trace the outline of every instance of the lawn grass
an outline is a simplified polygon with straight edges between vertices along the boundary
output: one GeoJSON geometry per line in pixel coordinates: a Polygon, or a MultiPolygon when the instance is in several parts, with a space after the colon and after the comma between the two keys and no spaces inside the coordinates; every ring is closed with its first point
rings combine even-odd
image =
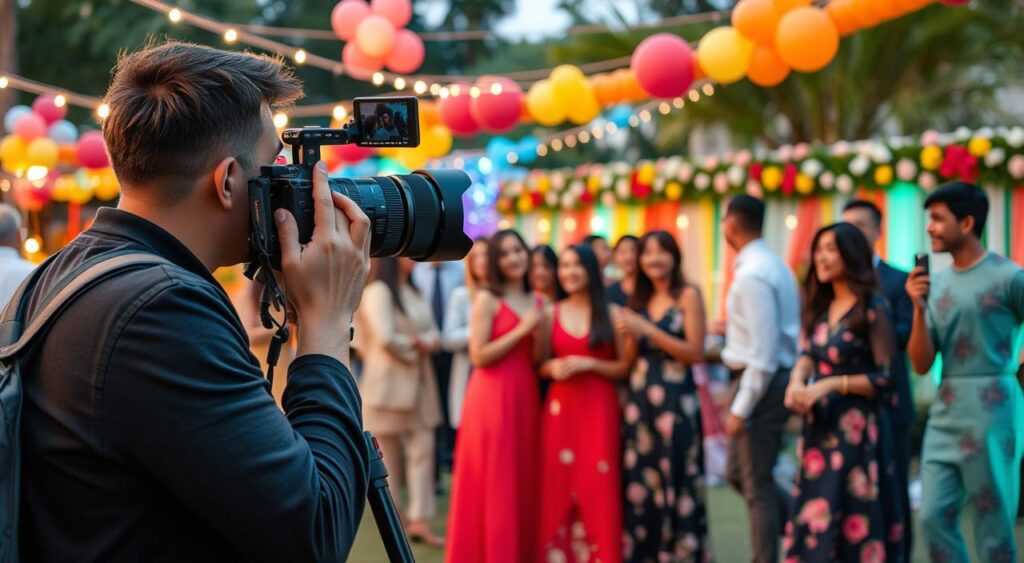
{"type": "MultiPolygon", "coordinates": [[[[739,497],[727,487],[715,487],[708,491],[709,521],[715,560],[721,563],[746,563],[749,559],[749,542],[746,511],[739,497]]],[[[368,507],[349,561],[353,563],[387,563],[387,557],[368,507]]],[[[413,544],[413,551],[418,563],[438,563],[444,560],[443,550],[413,544]]],[[[444,530],[448,504],[447,495],[439,499],[438,516],[435,520],[435,530],[444,530]]],[[[965,512],[962,529],[973,557],[973,536],[969,512],[965,512]]],[[[926,553],[919,541],[915,546],[913,562],[927,563],[926,553]]],[[[1024,548],[1024,524],[1018,522],[1016,533],[1018,548],[1024,548]]],[[[921,538],[915,517],[916,538],[921,538]]]]}

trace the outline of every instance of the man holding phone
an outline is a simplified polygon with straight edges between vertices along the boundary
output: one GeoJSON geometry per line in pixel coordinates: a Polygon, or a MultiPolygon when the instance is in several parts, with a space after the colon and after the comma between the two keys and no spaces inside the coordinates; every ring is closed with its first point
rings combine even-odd
{"type": "Polygon", "coordinates": [[[956,182],[939,187],[924,203],[929,215],[928,231],[933,252],[949,252],[953,258],[953,267],[935,274],[919,264],[908,278],[906,289],[914,304],[913,325],[907,351],[917,373],[929,373],[938,353],[942,354],[942,382],[929,416],[922,456],[923,499],[921,521],[928,554],[934,561],[1018,561],[1014,532],[1020,486],[1020,467],[1024,445],[1024,394],[1016,379],[1017,356],[1012,349],[1024,318],[1024,269],[1005,258],[986,250],[981,240],[989,208],[985,192],[971,184],[956,182]],[[959,515],[965,501],[973,505],[976,556],[970,559],[959,526],[959,515]]]}

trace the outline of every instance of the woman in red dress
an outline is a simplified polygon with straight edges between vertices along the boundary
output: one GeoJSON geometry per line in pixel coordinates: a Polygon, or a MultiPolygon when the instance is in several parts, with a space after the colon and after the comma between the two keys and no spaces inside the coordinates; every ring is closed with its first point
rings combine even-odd
{"type": "Polygon", "coordinates": [[[477,292],[472,306],[469,352],[475,370],[468,384],[456,447],[451,504],[448,525],[449,548],[445,560],[450,563],[526,562],[533,559],[536,538],[538,426],[539,406],[538,384],[534,361],[542,339],[536,337],[543,317],[542,302],[530,292],[528,282],[529,251],[521,236],[513,230],[503,230],[493,236],[488,253],[488,291],[477,292]]]}
{"type": "Polygon", "coordinates": [[[559,259],[558,278],[569,297],[546,308],[545,333],[550,335],[551,358],[542,364],[541,376],[553,379],[541,414],[541,495],[539,561],[567,561],[617,563],[622,561],[621,453],[621,416],[614,380],[624,378],[630,367],[624,341],[615,334],[609,308],[596,256],[588,246],[581,245],[565,250],[559,259]]]}

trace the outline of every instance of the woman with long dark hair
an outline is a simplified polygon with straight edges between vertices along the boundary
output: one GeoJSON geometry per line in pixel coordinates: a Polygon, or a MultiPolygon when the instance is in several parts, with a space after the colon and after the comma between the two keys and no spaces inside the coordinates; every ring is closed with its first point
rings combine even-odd
{"type": "Polygon", "coordinates": [[[547,245],[538,245],[532,250],[530,258],[529,279],[532,290],[551,301],[556,301],[565,298],[566,294],[559,280],[558,273],[558,257],[552,248],[547,245]]]}
{"type": "Polygon", "coordinates": [[[845,222],[820,229],[812,242],[812,264],[804,281],[805,301],[800,359],[794,367],[786,394],[786,406],[805,417],[800,448],[801,464],[786,532],[787,561],[904,561],[903,534],[906,523],[895,489],[896,482],[885,402],[892,388],[887,369],[893,351],[895,338],[885,300],[880,296],[870,248],[861,231],[845,222]]]}
{"type": "Polygon", "coordinates": [[[408,491],[407,532],[413,539],[442,547],[445,541],[431,529],[429,522],[436,512],[436,490],[434,478],[434,431],[442,421],[440,403],[431,356],[439,347],[440,335],[428,302],[409,281],[415,262],[410,259],[380,258],[375,260],[373,281],[366,287],[358,316],[357,344],[364,359],[364,368],[360,381],[364,427],[378,439],[391,480],[396,489],[404,484],[408,491]]]}
{"type": "Polygon", "coordinates": [[[541,376],[552,380],[541,415],[541,462],[540,561],[600,561],[611,563],[621,561],[622,553],[620,444],[621,438],[621,415],[614,381],[625,377],[630,367],[626,339],[614,331],[612,315],[618,315],[617,306],[608,306],[596,255],[589,246],[581,245],[564,250],[559,259],[558,276],[567,293],[566,298],[545,308],[545,334],[550,336],[550,358],[541,365],[541,376]]]}
{"type": "Polygon", "coordinates": [[[632,235],[624,235],[617,242],[613,250],[612,259],[621,276],[619,280],[607,287],[607,294],[610,302],[620,306],[626,306],[635,289],[638,269],[637,262],[637,256],[639,249],[639,239],[632,235]]]}
{"type": "Polygon", "coordinates": [[[521,236],[513,230],[503,230],[492,236],[488,251],[488,291],[478,291],[474,298],[470,327],[469,356],[475,368],[466,392],[455,455],[455,468],[449,521],[450,547],[445,556],[448,562],[517,562],[530,560],[535,552],[536,537],[538,388],[534,362],[543,340],[537,336],[543,318],[542,301],[530,291],[528,277],[529,251],[521,236]]]}
{"type": "Polygon", "coordinates": [[[681,252],[674,238],[666,231],[652,231],[640,239],[636,286],[630,303],[632,310],[623,310],[620,325],[637,339],[638,356],[629,379],[628,399],[624,408],[625,534],[626,561],[703,561],[710,558],[705,506],[703,436],[697,389],[689,366],[704,360],[705,310],[699,290],[683,278],[681,252]]]}

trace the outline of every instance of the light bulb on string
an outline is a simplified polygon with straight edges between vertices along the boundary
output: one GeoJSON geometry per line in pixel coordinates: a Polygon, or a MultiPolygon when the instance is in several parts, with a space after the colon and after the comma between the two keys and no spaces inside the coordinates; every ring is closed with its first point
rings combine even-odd
{"type": "Polygon", "coordinates": [[[591,134],[586,131],[581,131],[578,135],[578,139],[580,142],[585,144],[589,142],[591,138],[591,134]]]}
{"type": "Polygon", "coordinates": [[[639,117],[641,121],[645,123],[650,121],[652,119],[652,115],[649,110],[645,109],[640,112],[639,117]]]}
{"type": "Polygon", "coordinates": [[[406,86],[406,80],[402,76],[395,78],[394,82],[394,86],[396,90],[404,90],[406,86]]]}
{"type": "Polygon", "coordinates": [[[659,112],[663,115],[668,115],[671,111],[671,105],[666,102],[664,102],[659,105],[659,112]]]}
{"type": "Polygon", "coordinates": [[[274,124],[277,129],[282,129],[287,126],[289,120],[287,115],[281,112],[279,112],[273,116],[273,120],[274,124]]]}
{"type": "Polygon", "coordinates": [[[372,76],[372,83],[376,86],[382,86],[385,80],[385,76],[380,72],[375,72],[372,76]]]}
{"type": "Polygon", "coordinates": [[[613,134],[617,132],[618,131],[618,127],[615,123],[611,122],[609,122],[608,124],[607,122],[605,129],[608,134],[613,134]]]}
{"type": "Polygon", "coordinates": [[[577,139],[575,135],[570,135],[565,138],[564,143],[567,148],[574,148],[577,143],[577,139]]]}
{"type": "Polygon", "coordinates": [[[491,85],[490,90],[491,94],[496,96],[501,94],[503,92],[503,88],[501,84],[496,82],[491,85]]]}
{"type": "Polygon", "coordinates": [[[688,96],[691,101],[695,102],[699,101],[700,97],[700,93],[695,89],[690,91],[688,96]]]}
{"type": "Polygon", "coordinates": [[[414,92],[419,95],[423,95],[427,90],[427,85],[424,81],[420,80],[415,82],[414,87],[414,92]]]}
{"type": "Polygon", "coordinates": [[[298,49],[293,56],[294,60],[297,64],[305,64],[307,57],[307,52],[303,49],[298,49]]]}
{"type": "Polygon", "coordinates": [[[39,252],[41,248],[41,243],[37,237],[31,237],[26,239],[23,246],[24,246],[25,253],[31,255],[39,252]]]}
{"type": "Polygon", "coordinates": [[[108,103],[103,103],[99,105],[96,111],[97,116],[102,120],[110,116],[111,109],[108,103]]]}
{"type": "Polygon", "coordinates": [[[440,93],[442,89],[441,85],[436,83],[432,83],[429,87],[429,92],[434,96],[438,96],[440,93]]]}
{"type": "Polygon", "coordinates": [[[442,99],[445,99],[449,97],[450,93],[448,89],[449,88],[441,87],[439,90],[438,96],[442,99]]]}
{"type": "Polygon", "coordinates": [[[237,41],[238,37],[238,31],[232,28],[228,28],[224,33],[223,39],[229,44],[232,44],[237,41]]]}
{"type": "Polygon", "coordinates": [[[702,90],[705,95],[710,96],[714,95],[715,91],[714,86],[710,83],[705,83],[702,88],[702,90]]]}
{"type": "Polygon", "coordinates": [[[640,118],[636,115],[632,115],[629,119],[629,125],[634,128],[639,126],[640,124],[640,118]]]}
{"type": "Polygon", "coordinates": [[[0,76],[0,89],[6,89],[9,83],[8,78],[4,76],[0,76]]]}
{"type": "Polygon", "coordinates": [[[346,119],[348,113],[345,107],[341,105],[335,105],[332,112],[332,117],[337,121],[342,121],[346,119]]]}
{"type": "Polygon", "coordinates": [[[682,97],[678,97],[673,100],[672,105],[677,109],[681,109],[685,106],[685,102],[683,98],[682,97]]]}
{"type": "Polygon", "coordinates": [[[65,96],[62,94],[57,94],[54,99],[54,105],[57,107],[64,107],[67,101],[65,96]]]}
{"type": "Polygon", "coordinates": [[[182,13],[180,9],[176,8],[172,8],[168,13],[168,17],[171,23],[178,24],[182,19],[182,13]]]}
{"type": "Polygon", "coordinates": [[[561,139],[556,139],[551,140],[551,148],[556,152],[560,151],[563,147],[563,143],[561,139]]]}
{"type": "Polygon", "coordinates": [[[480,88],[476,86],[474,86],[470,88],[470,96],[475,99],[479,97],[481,93],[480,88]]]}
{"type": "Polygon", "coordinates": [[[461,93],[461,89],[460,85],[456,84],[454,84],[449,87],[449,91],[450,95],[454,97],[458,97],[461,93]]]}
{"type": "Polygon", "coordinates": [[[595,126],[592,130],[592,135],[594,139],[600,139],[603,137],[604,133],[604,129],[599,126],[595,126]]]}
{"type": "Polygon", "coordinates": [[[541,144],[537,146],[536,152],[539,157],[543,157],[547,155],[548,153],[548,149],[547,145],[543,144],[541,144]]]}
{"type": "Polygon", "coordinates": [[[514,152],[511,152],[507,154],[506,159],[509,164],[516,164],[518,161],[518,154],[514,152]]]}

